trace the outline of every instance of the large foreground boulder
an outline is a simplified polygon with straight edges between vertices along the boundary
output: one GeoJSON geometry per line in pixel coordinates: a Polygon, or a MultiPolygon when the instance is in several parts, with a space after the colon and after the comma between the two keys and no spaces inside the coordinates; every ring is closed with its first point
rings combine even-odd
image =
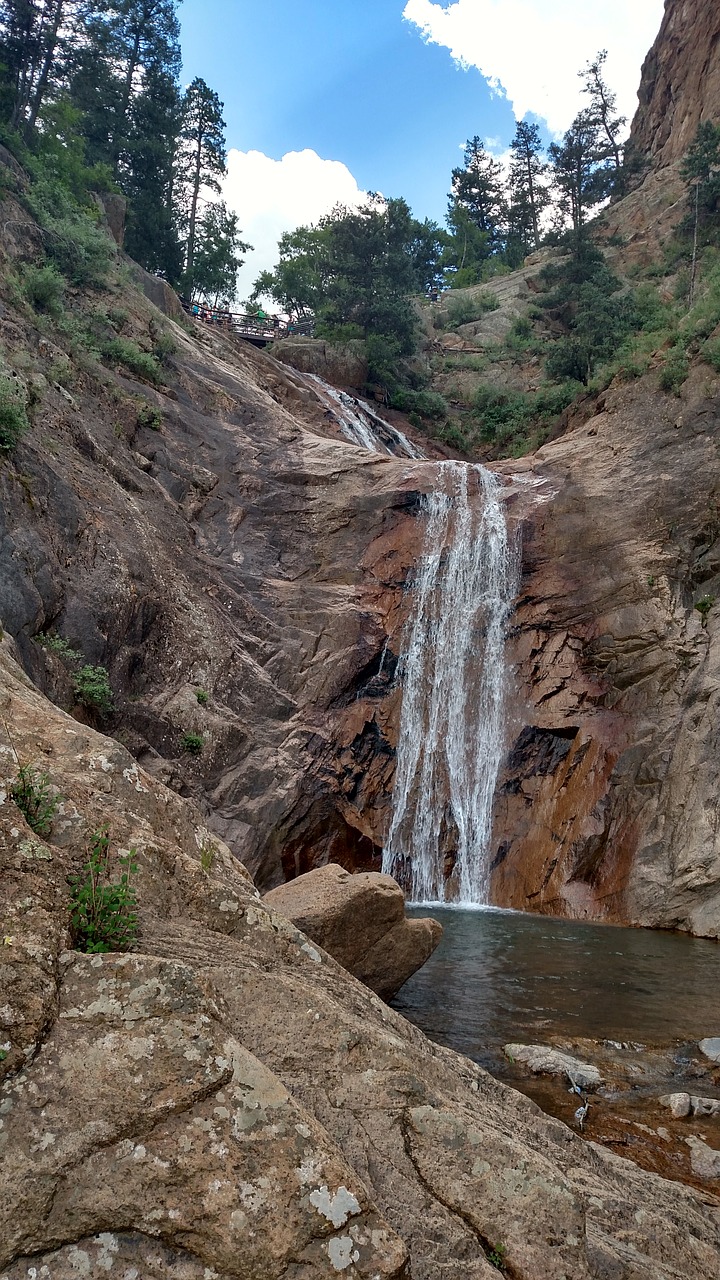
{"type": "Polygon", "coordinates": [[[0,1280],[103,1278],[211,1280],[493,1280],[498,1256],[514,1280],[712,1280],[720,1273],[720,1205],[715,1197],[661,1179],[584,1140],[465,1058],[432,1044],[262,900],[225,844],[211,836],[192,806],[143,772],[124,748],[50,706],[10,659],[6,639],[0,653],[0,1280]],[[131,954],[86,956],[72,949],[69,876],[83,873],[89,839],[108,822],[112,849],[135,849],[141,929],[131,954]],[[19,761],[34,764],[61,796],[47,838],[30,830],[10,795],[19,761]]]}
{"type": "Polygon", "coordinates": [[[305,874],[265,894],[264,903],[282,914],[353,974],[384,999],[390,1000],[413,973],[423,965],[438,945],[442,936],[442,926],[431,918],[406,920],[404,892],[392,877],[375,873],[351,874],[337,864],[330,864],[305,874]]]}

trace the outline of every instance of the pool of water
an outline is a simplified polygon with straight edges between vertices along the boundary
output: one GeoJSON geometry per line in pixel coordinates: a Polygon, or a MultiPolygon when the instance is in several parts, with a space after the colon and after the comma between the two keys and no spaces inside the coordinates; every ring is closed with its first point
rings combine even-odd
{"type": "Polygon", "coordinates": [[[392,1005],[434,1039],[493,1069],[506,1042],[546,1042],[553,1035],[638,1042],[651,1046],[720,1035],[720,943],[672,933],[573,922],[494,909],[466,910],[442,907],[411,908],[409,915],[432,915],[444,925],[443,941],[425,966],[408,981],[392,1005]]]}

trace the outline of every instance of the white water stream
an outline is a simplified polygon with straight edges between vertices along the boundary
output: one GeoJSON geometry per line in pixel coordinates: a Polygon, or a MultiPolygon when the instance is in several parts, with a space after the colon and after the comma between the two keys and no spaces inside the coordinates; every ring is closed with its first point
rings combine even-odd
{"type": "MultiPolygon", "coordinates": [[[[427,524],[423,554],[415,582],[415,605],[405,631],[399,666],[403,695],[391,822],[383,857],[383,871],[397,878],[415,902],[457,901],[466,905],[488,903],[493,798],[505,746],[505,633],[517,588],[520,555],[509,535],[498,477],[481,466],[449,461],[437,463],[438,487],[424,499],[427,524]],[[447,877],[446,854],[454,860],[452,874],[447,877]]],[[[424,454],[401,431],[381,418],[367,403],[335,389],[314,374],[305,376],[348,440],[366,450],[424,460],[424,454]]]]}
{"type": "Polygon", "coordinates": [[[457,462],[438,463],[438,488],[425,499],[428,519],[424,550],[415,585],[416,603],[408,624],[400,666],[403,695],[392,817],[383,858],[383,871],[398,878],[415,902],[456,900],[467,905],[488,902],[493,797],[504,749],[506,678],[504,655],[506,627],[517,588],[518,555],[508,533],[498,477],[484,468],[457,462]],[[446,881],[445,854],[455,855],[453,875],[446,881]]]}
{"type": "Polygon", "coordinates": [[[304,378],[311,383],[315,392],[333,415],[346,439],[359,447],[375,453],[384,453],[395,456],[402,455],[415,460],[423,460],[425,455],[400,429],[389,423],[373,410],[367,402],[334,388],[317,375],[305,373],[304,378]]]}

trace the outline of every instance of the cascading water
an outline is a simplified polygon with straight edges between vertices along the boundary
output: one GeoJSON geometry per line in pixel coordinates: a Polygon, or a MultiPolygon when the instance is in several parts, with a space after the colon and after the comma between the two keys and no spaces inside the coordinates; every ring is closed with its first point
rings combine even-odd
{"type": "Polygon", "coordinates": [[[505,666],[505,632],[517,586],[518,554],[509,536],[497,477],[481,466],[446,461],[438,465],[439,485],[425,500],[428,520],[423,556],[416,580],[416,604],[407,628],[401,664],[403,695],[392,817],[383,859],[383,871],[400,879],[415,902],[455,900],[465,904],[487,903],[493,796],[504,748],[505,666]],[[454,871],[446,883],[445,850],[455,850],[454,871]],[[471,501],[470,489],[476,487],[479,495],[471,501]]]}
{"type": "Polygon", "coordinates": [[[317,375],[305,374],[305,380],[311,382],[315,391],[328,407],[346,439],[359,447],[375,453],[385,453],[392,456],[402,455],[415,460],[423,460],[425,455],[400,429],[387,422],[365,402],[333,387],[317,375]]]}

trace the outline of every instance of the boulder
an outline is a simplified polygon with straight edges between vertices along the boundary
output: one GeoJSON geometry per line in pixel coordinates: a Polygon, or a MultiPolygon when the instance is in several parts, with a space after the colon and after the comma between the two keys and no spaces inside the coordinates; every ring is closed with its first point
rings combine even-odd
{"type": "Polygon", "coordinates": [[[591,1064],[584,1063],[571,1055],[540,1045],[507,1044],[504,1048],[505,1055],[512,1061],[524,1064],[534,1074],[545,1074],[557,1076],[567,1076],[571,1082],[586,1090],[595,1089],[603,1083],[603,1078],[599,1070],[591,1064]]]}
{"type": "Polygon", "coordinates": [[[686,1118],[690,1115],[691,1107],[691,1099],[689,1094],[685,1092],[679,1092],[667,1095],[660,1098],[661,1104],[669,1108],[674,1119],[686,1118]]]}
{"type": "Polygon", "coordinates": [[[272,353],[274,357],[302,373],[311,373],[338,387],[359,388],[364,387],[368,377],[368,365],[363,341],[355,340],[342,344],[331,343],[311,338],[288,337],[273,344],[272,353]]]}
{"type": "Polygon", "coordinates": [[[720,1037],[705,1038],[699,1042],[700,1051],[713,1063],[720,1064],[720,1037]]]}
{"type": "Polygon", "coordinates": [[[442,935],[442,926],[431,918],[407,920],[403,890],[392,877],[375,873],[351,874],[334,863],[309,872],[265,895],[263,902],[289,919],[304,933],[385,1000],[390,1000],[413,973],[423,965],[438,945],[442,935]]]}
{"type": "Polygon", "coordinates": [[[700,1178],[711,1180],[720,1179],[720,1151],[711,1148],[702,1139],[695,1137],[686,1139],[691,1152],[691,1163],[692,1171],[700,1178]]]}

